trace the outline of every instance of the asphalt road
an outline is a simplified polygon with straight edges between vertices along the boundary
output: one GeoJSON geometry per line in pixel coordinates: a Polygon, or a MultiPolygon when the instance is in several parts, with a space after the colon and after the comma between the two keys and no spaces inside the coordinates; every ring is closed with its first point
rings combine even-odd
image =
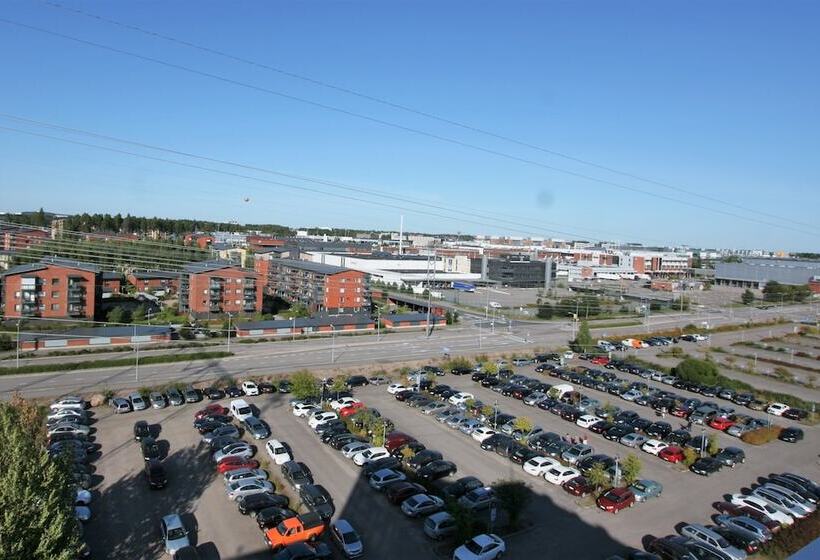
{"type": "MultiPolygon", "coordinates": [[[[572,326],[566,323],[518,322],[508,327],[498,324],[488,329],[481,320],[474,324],[465,318],[465,324],[435,331],[428,337],[418,331],[386,334],[379,339],[373,335],[247,344],[232,343],[231,349],[235,356],[218,360],[110,368],[39,374],[9,375],[0,378],[0,394],[7,398],[16,391],[30,397],[45,397],[69,393],[99,391],[106,388],[114,390],[167,383],[171,381],[193,382],[218,378],[223,375],[264,374],[294,371],[298,369],[331,370],[360,365],[387,365],[408,361],[442,357],[445,352],[455,355],[469,355],[484,352],[532,352],[535,348],[550,349],[565,345],[572,336],[572,326]]],[[[753,310],[742,310],[749,315],[708,313],[651,316],[647,325],[593,330],[594,336],[607,336],[680,327],[690,323],[708,322],[712,326],[745,321],[753,310]]],[[[804,317],[810,308],[786,308],[785,314],[778,309],[753,311],[756,320],[781,316],[797,319],[804,317]]]]}

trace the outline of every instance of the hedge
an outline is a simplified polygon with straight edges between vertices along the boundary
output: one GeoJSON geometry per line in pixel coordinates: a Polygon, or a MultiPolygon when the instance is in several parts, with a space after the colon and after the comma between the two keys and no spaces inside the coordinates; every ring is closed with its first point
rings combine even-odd
{"type": "MultiPolygon", "coordinates": [[[[19,368],[9,367],[0,368],[0,375],[6,375],[47,372],[57,372],[114,367],[130,366],[135,364],[135,360],[131,358],[96,360],[92,361],[57,364],[27,365],[19,368]]],[[[233,352],[221,351],[203,352],[185,354],[177,354],[141,357],[139,361],[140,365],[147,365],[223,358],[233,356],[233,352]]]]}
{"type": "Polygon", "coordinates": [[[741,440],[752,445],[761,445],[772,441],[778,438],[782,430],[780,426],[772,425],[774,426],[763,427],[741,434],[741,440]]]}
{"type": "Polygon", "coordinates": [[[811,543],[820,536],[820,515],[815,513],[789,527],[785,527],[780,531],[775,533],[772,539],[761,546],[761,554],[770,559],[775,560],[781,560],[789,557],[811,543]]]}

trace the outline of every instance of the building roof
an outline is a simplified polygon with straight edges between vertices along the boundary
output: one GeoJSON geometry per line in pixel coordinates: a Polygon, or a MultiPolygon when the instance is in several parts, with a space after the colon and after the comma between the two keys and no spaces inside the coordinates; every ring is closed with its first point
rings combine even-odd
{"type": "Polygon", "coordinates": [[[385,260],[408,261],[434,261],[438,258],[431,256],[406,254],[398,255],[392,253],[382,252],[374,252],[369,254],[363,253],[331,253],[335,256],[350,258],[356,258],[366,260],[385,260]]]}
{"type": "Polygon", "coordinates": [[[102,279],[105,280],[118,280],[122,279],[123,275],[121,273],[113,271],[104,271],[102,274],[102,279]]]}
{"type": "Polygon", "coordinates": [[[369,315],[359,314],[347,315],[330,316],[326,315],[303,318],[246,322],[237,324],[237,329],[242,330],[256,330],[271,329],[292,328],[318,327],[332,325],[335,327],[339,326],[354,325],[366,325],[375,322],[369,315]]]}
{"type": "Polygon", "coordinates": [[[157,279],[178,279],[181,274],[173,272],[155,271],[144,271],[142,272],[132,272],[133,277],[138,280],[157,279]]]}
{"type": "Polygon", "coordinates": [[[20,338],[25,341],[42,340],[81,339],[90,338],[125,337],[140,336],[153,336],[169,334],[173,331],[173,327],[162,326],[136,325],[134,326],[116,326],[93,328],[84,328],[70,329],[59,331],[50,331],[46,333],[21,333],[20,338]]]}
{"type": "MultiPolygon", "coordinates": [[[[403,322],[408,321],[415,322],[427,320],[427,313],[404,313],[402,314],[389,314],[381,316],[382,320],[393,322],[403,322]]],[[[433,323],[442,321],[443,319],[434,314],[430,314],[430,322],[433,323]]]]}
{"type": "Polygon", "coordinates": [[[49,266],[55,266],[91,272],[96,274],[101,271],[100,267],[96,265],[79,261],[54,257],[45,257],[39,262],[20,265],[9,269],[1,274],[4,276],[29,273],[45,269],[49,266]]]}
{"type": "Polygon", "coordinates": [[[350,269],[337,266],[292,259],[280,259],[273,261],[279,264],[292,268],[308,271],[321,274],[335,274],[352,270],[350,269]]]}
{"type": "Polygon", "coordinates": [[[241,268],[235,263],[231,261],[216,259],[218,260],[213,260],[189,263],[184,268],[184,272],[194,274],[199,273],[203,273],[230,268],[241,268]]]}

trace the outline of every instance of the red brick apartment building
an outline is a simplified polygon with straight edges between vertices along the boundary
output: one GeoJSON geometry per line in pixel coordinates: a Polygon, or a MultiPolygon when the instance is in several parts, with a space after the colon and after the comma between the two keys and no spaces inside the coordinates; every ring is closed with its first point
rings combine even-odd
{"type": "Polygon", "coordinates": [[[39,229],[32,229],[17,227],[2,228],[2,249],[6,251],[16,251],[23,250],[49,239],[50,237],[49,232],[39,229]]]}
{"type": "Polygon", "coordinates": [[[133,272],[128,274],[126,278],[129,284],[135,287],[137,291],[143,292],[151,289],[160,290],[166,290],[167,292],[176,293],[179,289],[179,285],[180,273],[157,271],[145,271],[143,272],[133,272]]]}
{"type": "Polygon", "coordinates": [[[179,297],[180,311],[198,316],[227,313],[236,314],[248,314],[261,312],[263,292],[259,274],[252,270],[246,269],[225,261],[206,261],[193,263],[186,266],[180,278],[179,297]]]}
{"type": "Polygon", "coordinates": [[[292,259],[274,258],[259,262],[257,270],[265,270],[265,282],[267,293],[278,296],[292,304],[302,304],[312,313],[321,311],[333,314],[346,314],[369,311],[370,303],[365,273],[341,267],[292,259]]]}
{"type": "Polygon", "coordinates": [[[102,271],[97,265],[63,259],[53,258],[44,258],[40,262],[22,265],[9,269],[2,274],[3,286],[3,309],[6,318],[34,317],[53,318],[82,318],[93,319],[101,297],[102,285],[102,271]]]}

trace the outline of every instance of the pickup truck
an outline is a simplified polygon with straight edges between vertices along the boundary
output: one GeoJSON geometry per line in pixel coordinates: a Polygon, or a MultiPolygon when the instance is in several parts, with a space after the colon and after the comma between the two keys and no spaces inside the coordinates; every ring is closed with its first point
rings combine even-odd
{"type": "Polygon", "coordinates": [[[325,524],[319,515],[312,513],[307,513],[283,520],[276,526],[265,531],[265,541],[275,552],[289,545],[302,542],[315,540],[325,531],[325,524]]]}

